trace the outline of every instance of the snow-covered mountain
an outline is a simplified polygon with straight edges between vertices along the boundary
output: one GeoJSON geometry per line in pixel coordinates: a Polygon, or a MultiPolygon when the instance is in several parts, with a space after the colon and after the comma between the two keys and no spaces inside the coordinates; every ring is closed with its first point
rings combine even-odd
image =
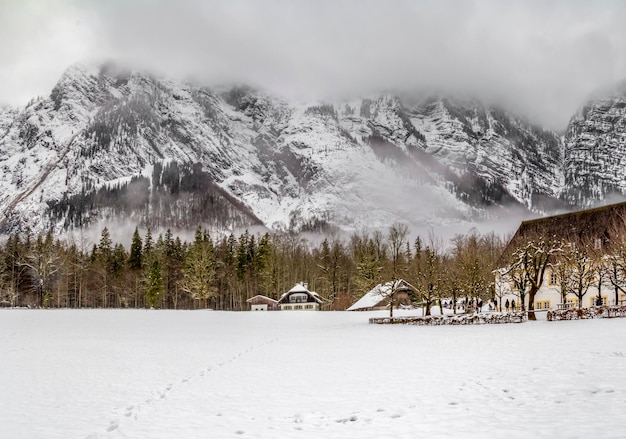
{"type": "Polygon", "coordinates": [[[565,155],[564,166],[565,188],[563,197],[572,203],[579,205],[589,205],[615,194],[621,197],[626,191],[626,82],[609,92],[592,100],[577,112],[570,122],[565,138],[565,155]]]}
{"type": "Polygon", "coordinates": [[[487,107],[474,100],[461,101],[448,98],[429,98],[418,104],[411,112],[411,122],[425,137],[425,152],[429,154],[455,171],[464,183],[464,194],[474,205],[481,200],[501,205],[510,203],[512,199],[533,210],[543,210],[547,199],[554,203],[562,188],[561,164],[563,155],[561,139],[558,135],[528,123],[497,107],[487,107]]]}
{"type": "Polygon", "coordinates": [[[76,65],[67,70],[47,98],[36,100],[23,109],[0,109],[0,230],[6,232],[31,228],[60,230],[89,224],[101,219],[130,220],[142,226],[192,228],[200,223],[224,230],[258,224],[274,229],[320,230],[328,226],[348,230],[387,226],[396,220],[427,227],[449,222],[468,222],[495,213],[490,207],[523,206],[532,210],[548,210],[564,191],[569,194],[564,171],[576,165],[557,134],[536,127],[500,108],[490,107],[473,100],[387,94],[323,103],[291,102],[248,87],[210,88],[125,70],[113,65],[95,66],[76,65]]]}

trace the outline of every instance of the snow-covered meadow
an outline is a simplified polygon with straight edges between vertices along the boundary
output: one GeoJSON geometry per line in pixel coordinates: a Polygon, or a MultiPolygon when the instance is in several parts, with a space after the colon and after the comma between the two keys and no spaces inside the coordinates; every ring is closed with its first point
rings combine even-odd
{"type": "Polygon", "coordinates": [[[367,318],[381,313],[316,312],[247,312],[104,310],[1,310],[0,315],[0,437],[9,438],[375,438],[458,437],[466,438],[589,437],[626,437],[626,319],[549,322],[542,321],[503,325],[425,327],[370,325],[367,318]]]}

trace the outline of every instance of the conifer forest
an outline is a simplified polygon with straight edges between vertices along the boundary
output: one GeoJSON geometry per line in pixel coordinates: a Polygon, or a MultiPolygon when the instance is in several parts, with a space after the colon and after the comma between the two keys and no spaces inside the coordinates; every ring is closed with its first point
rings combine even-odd
{"type": "Polygon", "coordinates": [[[103,228],[96,243],[83,238],[59,238],[50,233],[35,235],[29,232],[9,236],[0,246],[0,302],[5,306],[60,308],[138,308],[247,310],[247,298],[260,294],[277,299],[300,281],[323,297],[323,310],[343,310],[377,284],[401,278],[415,286],[414,302],[428,306],[436,303],[439,298],[475,297],[492,298],[494,294],[492,269],[503,249],[504,239],[494,234],[481,235],[474,231],[464,235],[457,235],[449,244],[432,235],[427,237],[410,237],[407,226],[395,223],[386,231],[355,233],[345,238],[328,237],[315,243],[299,234],[285,233],[253,234],[247,231],[237,236],[232,234],[215,239],[199,225],[191,243],[168,231],[155,237],[149,229],[142,235],[136,227],[128,247],[113,241],[109,229],[103,228]]]}

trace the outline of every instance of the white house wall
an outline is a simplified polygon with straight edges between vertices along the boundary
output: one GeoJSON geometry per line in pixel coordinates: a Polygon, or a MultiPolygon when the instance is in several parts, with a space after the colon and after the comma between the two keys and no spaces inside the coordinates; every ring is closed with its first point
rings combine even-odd
{"type": "MultiPolygon", "coordinates": [[[[534,309],[556,309],[562,302],[559,284],[550,284],[550,273],[548,270],[544,278],[544,282],[536,294],[534,302],[534,309]]],[[[508,299],[510,304],[515,301],[517,309],[521,309],[520,299],[519,295],[511,290],[510,282],[502,280],[499,274],[496,277],[496,291],[500,291],[501,301],[497,308],[505,311],[505,304],[508,299]]],[[[615,294],[614,287],[607,281],[605,287],[603,284],[601,295],[604,300],[604,304],[611,305],[615,305],[615,294]]],[[[582,307],[588,307],[593,306],[598,295],[598,291],[597,287],[591,286],[583,297],[582,303],[582,307]]],[[[571,293],[566,296],[567,302],[572,303],[569,306],[577,307],[578,298],[571,293]]],[[[626,295],[620,291],[618,299],[618,304],[626,302],[626,295]]],[[[529,297],[526,293],[525,302],[526,310],[529,306],[529,297]]]]}
{"type": "Polygon", "coordinates": [[[316,302],[302,302],[300,303],[294,303],[280,304],[280,309],[287,311],[315,311],[319,310],[319,304],[316,302]]]}

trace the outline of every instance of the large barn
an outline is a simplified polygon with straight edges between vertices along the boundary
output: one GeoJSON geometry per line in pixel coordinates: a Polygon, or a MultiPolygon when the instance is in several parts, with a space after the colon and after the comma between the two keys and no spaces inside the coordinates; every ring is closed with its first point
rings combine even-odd
{"type": "MultiPolygon", "coordinates": [[[[610,273],[610,265],[615,259],[618,247],[626,242],[624,236],[626,221],[626,202],[601,207],[542,218],[522,222],[502,254],[496,274],[496,295],[500,301],[499,308],[505,311],[506,307],[519,310],[522,306],[519,285],[514,282],[509,265],[516,250],[530,241],[542,239],[551,243],[553,252],[544,274],[543,281],[534,299],[533,308],[539,310],[554,308],[587,307],[602,304],[607,306],[626,303],[626,270],[622,273],[610,273]],[[567,262],[563,256],[563,248],[568,248],[579,255],[578,260],[586,262],[573,272],[563,271],[563,265],[567,262]],[[584,282],[584,296],[580,285],[575,287],[578,294],[572,292],[563,294],[570,287],[566,286],[576,275],[584,282]],[[596,263],[595,274],[588,266],[596,263]]],[[[523,306],[529,309],[528,296],[526,295],[523,306]]]]}

